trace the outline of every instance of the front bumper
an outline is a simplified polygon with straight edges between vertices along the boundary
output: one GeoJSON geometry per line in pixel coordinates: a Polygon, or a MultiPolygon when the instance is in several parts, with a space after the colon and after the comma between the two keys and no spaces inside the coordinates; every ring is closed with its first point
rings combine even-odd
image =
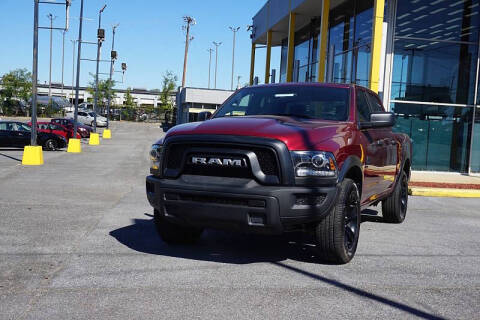
{"type": "Polygon", "coordinates": [[[162,216],[175,222],[194,226],[254,233],[277,234],[296,229],[300,226],[320,220],[329,213],[337,197],[337,185],[317,187],[285,186],[265,186],[249,179],[212,177],[183,175],[176,179],[164,179],[149,175],[146,179],[147,197],[150,203],[162,216]]]}

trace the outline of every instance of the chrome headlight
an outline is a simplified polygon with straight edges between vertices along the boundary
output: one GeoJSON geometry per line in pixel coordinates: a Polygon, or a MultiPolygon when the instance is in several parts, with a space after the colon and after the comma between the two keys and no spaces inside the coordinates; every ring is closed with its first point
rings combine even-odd
{"type": "Polygon", "coordinates": [[[295,172],[296,177],[337,177],[337,167],[334,155],[330,152],[314,151],[292,151],[290,152],[295,172]]]}
{"type": "Polygon", "coordinates": [[[161,166],[161,162],[163,150],[163,145],[153,144],[150,153],[151,167],[150,165],[151,170],[156,171],[160,170],[161,166]]]}

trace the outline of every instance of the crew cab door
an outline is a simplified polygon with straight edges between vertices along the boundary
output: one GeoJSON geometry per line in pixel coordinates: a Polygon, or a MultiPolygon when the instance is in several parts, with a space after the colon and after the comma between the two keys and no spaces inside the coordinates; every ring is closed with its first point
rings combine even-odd
{"type": "MultiPolygon", "coordinates": [[[[376,128],[383,138],[378,141],[384,144],[385,152],[385,158],[381,161],[383,161],[383,170],[382,174],[383,178],[381,182],[382,187],[384,191],[392,187],[396,175],[398,159],[397,142],[392,131],[392,127],[385,127],[383,128],[376,128]]],[[[372,112],[377,113],[381,113],[385,112],[385,110],[377,95],[370,91],[366,90],[367,99],[370,105],[372,112]]]]}
{"type": "Polygon", "coordinates": [[[385,142],[385,128],[361,128],[361,123],[369,123],[372,110],[367,97],[367,92],[362,88],[356,87],[356,94],[357,119],[359,123],[360,135],[360,139],[364,153],[364,181],[362,189],[362,197],[361,202],[368,202],[373,200],[380,194],[386,190],[385,186],[384,173],[386,170],[387,146],[385,142]]]}

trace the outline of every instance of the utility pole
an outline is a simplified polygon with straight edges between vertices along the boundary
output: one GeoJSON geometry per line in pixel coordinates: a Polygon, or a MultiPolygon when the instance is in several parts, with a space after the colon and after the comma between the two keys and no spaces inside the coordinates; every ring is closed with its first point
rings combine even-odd
{"type": "Polygon", "coordinates": [[[98,79],[99,69],[100,55],[102,42],[104,41],[105,37],[105,33],[103,29],[101,29],[101,17],[103,12],[106,7],[106,3],[99,12],[99,18],[97,34],[98,41],[97,44],[96,70],[95,81],[95,86],[94,107],[94,116],[93,131],[96,132],[97,123],[97,113],[98,93],[98,79]]]}
{"type": "Polygon", "coordinates": [[[196,22],[194,18],[189,16],[184,16],[183,19],[186,24],[182,27],[186,32],[186,39],[185,48],[184,61],[183,72],[182,83],[182,87],[185,87],[186,77],[187,67],[188,53],[189,45],[190,41],[194,39],[194,37],[190,37],[190,28],[191,24],[192,26],[196,24],[196,22]]]}
{"type": "MultiPolygon", "coordinates": [[[[118,24],[117,24],[113,26],[112,31],[112,40],[111,59],[110,69],[109,80],[109,86],[112,82],[112,78],[114,70],[114,63],[117,57],[117,54],[115,50],[114,52],[115,36],[116,28],[120,25],[118,24]]],[[[110,105],[111,107],[111,97],[110,93],[108,97],[107,108],[107,129],[109,129],[110,105]]]]}
{"type": "Polygon", "coordinates": [[[48,92],[49,100],[49,105],[51,102],[51,86],[52,82],[51,78],[52,72],[52,49],[53,29],[53,20],[57,19],[50,13],[47,16],[50,21],[50,51],[49,70],[49,94],[48,92]]]}
{"type": "Polygon", "coordinates": [[[236,34],[240,28],[241,27],[229,27],[229,28],[233,33],[233,41],[232,58],[232,64],[231,81],[231,90],[233,90],[234,69],[235,54],[235,50],[236,34]]]}
{"type": "Polygon", "coordinates": [[[78,110],[79,96],[80,76],[81,56],[82,36],[83,18],[83,14],[84,0],[81,0],[80,11],[79,31],[78,40],[77,62],[76,83],[75,103],[74,120],[74,130],[73,137],[77,137],[78,124],[77,126],[78,116],[78,110]]]}
{"type": "Polygon", "coordinates": [[[75,51],[76,45],[75,47],[76,41],[77,40],[69,40],[71,41],[73,46],[72,59],[72,77],[71,92],[72,106],[74,102],[74,88],[75,70],[75,51]]]}
{"type": "Polygon", "coordinates": [[[210,86],[211,80],[210,82],[211,76],[211,67],[212,53],[214,50],[210,48],[206,50],[209,52],[209,63],[208,80],[208,87],[210,90],[210,86]]]}
{"type": "Polygon", "coordinates": [[[215,69],[214,87],[216,90],[217,86],[217,78],[218,60],[218,47],[223,43],[221,42],[213,42],[213,44],[216,48],[215,49],[216,54],[215,69]]]}
{"type": "Polygon", "coordinates": [[[32,79],[32,99],[31,132],[31,146],[37,146],[37,92],[38,70],[38,20],[39,4],[39,0],[34,0],[34,25],[33,48],[33,56],[32,79]]]}
{"type": "Polygon", "coordinates": [[[61,94],[63,98],[64,88],[64,65],[65,47],[65,36],[66,30],[63,30],[62,35],[62,77],[61,82],[62,80],[61,93],[61,94]]]}

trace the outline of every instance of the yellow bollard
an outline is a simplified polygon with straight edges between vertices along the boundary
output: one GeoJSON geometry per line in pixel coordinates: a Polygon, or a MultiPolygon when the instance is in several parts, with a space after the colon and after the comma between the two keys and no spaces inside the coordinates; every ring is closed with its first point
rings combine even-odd
{"type": "Polygon", "coordinates": [[[109,129],[104,129],[103,131],[102,138],[105,139],[111,139],[111,130],[109,129]]]}
{"type": "Polygon", "coordinates": [[[98,145],[100,144],[100,140],[99,135],[98,133],[90,133],[89,145],[98,145]]]}
{"type": "Polygon", "coordinates": [[[23,155],[22,160],[22,165],[36,166],[44,164],[42,147],[40,146],[25,146],[23,155]]]}
{"type": "Polygon", "coordinates": [[[81,143],[80,139],[78,139],[70,138],[68,144],[67,152],[70,153],[81,153],[81,143]]]}

